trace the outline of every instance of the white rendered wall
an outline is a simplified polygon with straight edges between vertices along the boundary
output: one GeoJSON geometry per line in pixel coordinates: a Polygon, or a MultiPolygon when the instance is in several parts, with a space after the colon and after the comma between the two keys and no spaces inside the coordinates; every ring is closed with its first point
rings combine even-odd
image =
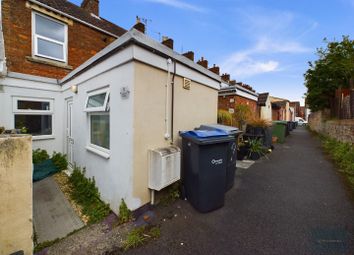
{"type": "Polygon", "coordinates": [[[266,103],[265,102],[265,106],[262,106],[261,109],[260,115],[262,119],[269,120],[267,121],[272,121],[272,111],[270,99],[268,96],[266,103]]]}
{"type": "Polygon", "coordinates": [[[14,97],[25,97],[29,99],[33,98],[40,99],[50,99],[54,101],[53,105],[52,126],[53,136],[49,139],[41,139],[41,136],[33,137],[33,149],[39,148],[47,150],[50,155],[54,151],[63,152],[63,139],[62,132],[63,112],[61,109],[63,108],[61,92],[60,91],[61,89],[59,85],[49,83],[30,80],[6,77],[0,79],[0,86],[2,86],[2,90],[0,90],[0,126],[3,126],[7,129],[14,129],[14,114],[13,103],[14,97]]]}
{"type": "Polygon", "coordinates": [[[73,102],[73,113],[74,119],[73,126],[74,148],[73,153],[74,163],[78,166],[86,168],[86,175],[90,177],[94,176],[102,198],[106,202],[110,204],[112,210],[118,213],[118,208],[122,198],[124,199],[130,209],[136,209],[142,205],[139,199],[132,198],[133,180],[133,164],[132,160],[133,150],[133,99],[134,71],[133,62],[125,62],[125,64],[120,66],[131,52],[128,47],[122,54],[115,55],[72,80],[67,83],[64,87],[64,99],[72,96],[73,102]],[[86,149],[89,142],[89,119],[88,114],[84,111],[87,92],[109,85],[110,95],[110,158],[105,158],[91,151],[86,149]],[[119,90],[123,87],[128,87],[130,91],[130,96],[126,99],[122,98],[119,90]],[[78,85],[78,93],[74,94],[69,88],[73,85],[78,85]]]}

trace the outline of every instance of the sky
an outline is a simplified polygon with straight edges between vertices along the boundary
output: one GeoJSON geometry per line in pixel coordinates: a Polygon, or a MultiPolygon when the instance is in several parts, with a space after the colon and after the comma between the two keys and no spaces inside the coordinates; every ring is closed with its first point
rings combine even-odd
{"type": "MultiPolygon", "coordinates": [[[[354,12],[354,0],[217,0],[211,1],[199,0],[100,0],[100,16],[126,29],[130,29],[135,23],[137,15],[147,22],[147,34],[159,41],[163,35],[174,39],[174,50],[181,53],[191,50],[195,52],[195,60],[203,57],[209,61],[209,66],[215,64],[221,67],[221,72],[231,74],[231,78],[250,85],[259,93],[268,92],[272,95],[303,103],[305,90],[303,75],[308,68],[308,61],[317,60],[316,49],[325,46],[323,39],[334,40],[340,40],[344,34],[353,38],[354,12]]],[[[82,0],[69,0],[79,6],[82,0]]]]}

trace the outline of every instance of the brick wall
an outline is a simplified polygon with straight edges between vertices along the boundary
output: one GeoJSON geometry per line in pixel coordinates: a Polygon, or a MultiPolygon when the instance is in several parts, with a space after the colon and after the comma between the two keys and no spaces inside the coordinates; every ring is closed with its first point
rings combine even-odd
{"type": "Polygon", "coordinates": [[[258,117],[259,115],[258,107],[257,102],[246,98],[235,95],[230,95],[226,96],[219,96],[218,101],[218,109],[229,110],[231,107],[231,109],[235,109],[236,105],[242,104],[247,105],[249,106],[253,115],[253,117],[258,117]],[[231,102],[233,101],[229,101],[233,99],[235,101],[231,102]]]}
{"type": "Polygon", "coordinates": [[[259,112],[257,102],[240,96],[236,96],[236,100],[237,104],[241,104],[248,105],[250,108],[252,112],[253,117],[257,117],[259,116],[259,112]]]}
{"type": "Polygon", "coordinates": [[[340,141],[354,144],[354,119],[342,120],[328,120],[330,113],[329,111],[319,112],[311,113],[309,117],[309,125],[311,129],[319,133],[327,135],[340,141]]]}
{"type": "Polygon", "coordinates": [[[90,28],[80,23],[74,21],[72,25],[68,25],[68,62],[66,68],[53,66],[46,64],[34,62],[28,59],[32,54],[31,9],[26,7],[26,1],[22,0],[3,0],[2,7],[3,29],[5,44],[5,52],[7,60],[8,71],[10,71],[60,79],[102,49],[116,39],[99,31],[90,28]]]}

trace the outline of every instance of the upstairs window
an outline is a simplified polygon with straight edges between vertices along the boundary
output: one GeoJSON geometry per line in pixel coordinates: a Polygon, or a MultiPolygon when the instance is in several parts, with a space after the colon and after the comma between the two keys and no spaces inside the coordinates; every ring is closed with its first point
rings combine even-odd
{"type": "Polygon", "coordinates": [[[60,61],[65,62],[67,61],[67,25],[57,21],[51,18],[41,15],[37,13],[33,13],[33,35],[34,55],[42,57],[60,61]]]}

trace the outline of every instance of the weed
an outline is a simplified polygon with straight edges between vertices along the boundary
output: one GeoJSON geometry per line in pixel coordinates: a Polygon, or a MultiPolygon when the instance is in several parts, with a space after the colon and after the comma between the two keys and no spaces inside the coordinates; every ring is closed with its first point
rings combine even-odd
{"type": "Polygon", "coordinates": [[[34,249],[34,253],[36,253],[46,248],[51,246],[61,240],[61,238],[57,238],[57,239],[50,241],[45,241],[36,245],[35,245],[34,249]]]}
{"type": "Polygon", "coordinates": [[[38,148],[39,149],[33,150],[32,157],[33,164],[37,164],[49,159],[49,156],[46,150],[42,150],[38,148]]]}
{"type": "Polygon", "coordinates": [[[123,247],[124,251],[129,250],[127,249],[135,248],[142,245],[149,240],[159,238],[161,234],[160,232],[160,228],[156,226],[149,226],[145,227],[141,227],[133,229],[128,235],[126,239],[123,244],[123,247]]]}
{"type": "Polygon", "coordinates": [[[124,200],[122,198],[119,208],[119,224],[122,224],[127,222],[131,220],[132,216],[131,212],[128,208],[124,200]]]}
{"type": "Polygon", "coordinates": [[[329,154],[330,154],[335,163],[337,164],[340,169],[339,171],[343,173],[353,188],[354,190],[354,147],[352,144],[340,142],[335,139],[326,136],[320,135],[320,139],[321,139],[324,150],[329,154]]]}
{"type": "Polygon", "coordinates": [[[82,212],[89,217],[88,223],[94,223],[98,222],[104,218],[109,214],[110,210],[109,205],[104,203],[100,199],[100,194],[97,187],[96,187],[94,178],[85,178],[85,170],[81,171],[81,168],[75,167],[72,174],[69,178],[70,185],[72,189],[71,195],[72,199],[82,206],[82,212]]]}
{"type": "Polygon", "coordinates": [[[166,206],[166,205],[170,204],[180,198],[180,184],[181,183],[177,182],[167,187],[166,193],[167,192],[161,199],[160,202],[161,204],[166,206]]]}

